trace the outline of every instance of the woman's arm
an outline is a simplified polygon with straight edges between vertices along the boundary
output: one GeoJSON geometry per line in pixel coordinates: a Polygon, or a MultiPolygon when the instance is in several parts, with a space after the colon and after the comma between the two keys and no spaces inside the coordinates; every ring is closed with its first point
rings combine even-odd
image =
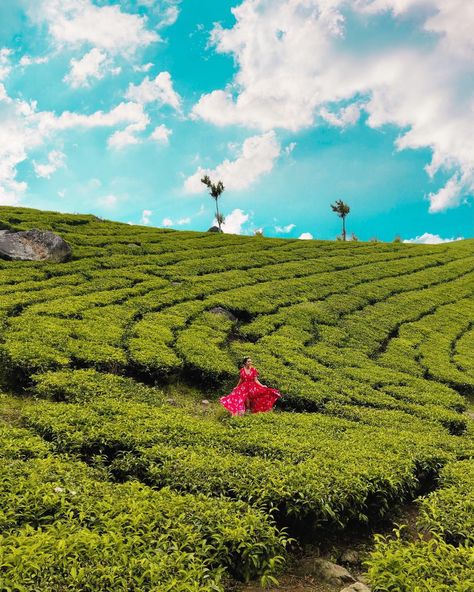
{"type": "Polygon", "coordinates": [[[255,368],[254,376],[254,380],[257,385],[261,386],[266,388],[266,385],[261,384],[257,377],[259,374],[258,370],[256,369],[255,368]]]}

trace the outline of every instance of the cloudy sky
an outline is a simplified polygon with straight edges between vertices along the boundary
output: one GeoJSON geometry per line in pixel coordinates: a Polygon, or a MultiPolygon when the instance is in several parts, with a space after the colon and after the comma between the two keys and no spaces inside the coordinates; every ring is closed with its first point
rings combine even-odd
{"type": "Polygon", "coordinates": [[[227,186],[220,203],[226,218],[225,231],[248,235],[261,228],[266,236],[333,239],[341,230],[330,203],[343,198],[351,207],[347,228],[361,239],[391,240],[396,236],[428,243],[474,235],[474,1],[456,0],[0,0],[0,205],[18,205],[67,212],[92,213],[111,220],[192,230],[206,230],[213,222],[214,203],[199,180],[205,172],[227,186]]]}

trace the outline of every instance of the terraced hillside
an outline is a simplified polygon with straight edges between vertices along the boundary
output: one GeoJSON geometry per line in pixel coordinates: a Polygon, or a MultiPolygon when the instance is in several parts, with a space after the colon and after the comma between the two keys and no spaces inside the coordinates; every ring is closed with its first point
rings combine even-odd
{"type": "MultiPolygon", "coordinates": [[[[4,586],[26,590],[135,590],[217,591],[227,589],[233,579],[259,578],[269,584],[286,556],[288,530],[340,528],[384,516],[398,503],[415,498],[423,487],[434,485],[441,469],[473,462],[472,422],[465,412],[474,390],[474,240],[432,246],[291,240],[177,231],[116,223],[85,215],[70,215],[13,207],[0,207],[0,227],[49,229],[61,235],[73,247],[73,259],[66,263],[0,261],[0,353],[3,394],[1,556],[4,586]],[[216,399],[235,385],[240,359],[250,354],[266,383],[285,394],[274,413],[229,418],[220,409],[216,399]],[[197,404],[204,396],[212,400],[209,406],[197,404]]],[[[402,579],[385,583],[387,569],[376,550],[370,570],[374,590],[413,591],[402,579]]],[[[441,529],[463,569],[472,558],[472,540],[463,536],[448,541],[441,529]]],[[[466,590],[455,583],[444,589],[442,573],[429,590],[466,590]]],[[[462,505],[470,496],[458,494],[462,505]]]]}

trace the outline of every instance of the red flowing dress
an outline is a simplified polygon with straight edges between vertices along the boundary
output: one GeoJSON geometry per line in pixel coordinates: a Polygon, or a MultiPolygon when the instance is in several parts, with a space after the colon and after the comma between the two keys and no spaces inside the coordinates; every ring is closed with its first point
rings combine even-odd
{"type": "Polygon", "coordinates": [[[278,390],[257,384],[255,380],[259,373],[256,368],[251,368],[249,373],[246,372],[245,368],[241,368],[240,375],[242,382],[233,389],[231,393],[220,398],[221,404],[234,415],[240,415],[245,413],[246,405],[246,400],[252,413],[268,411],[272,408],[275,402],[281,395],[278,390]]]}

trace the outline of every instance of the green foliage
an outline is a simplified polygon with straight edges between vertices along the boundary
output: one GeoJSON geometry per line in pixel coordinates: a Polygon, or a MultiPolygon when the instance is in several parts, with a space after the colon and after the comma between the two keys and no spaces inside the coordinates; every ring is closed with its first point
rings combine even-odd
{"type": "Polygon", "coordinates": [[[270,520],[244,503],[207,499],[202,496],[180,495],[165,489],[154,491],[136,482],[115,485],[102,480],[85,465],[73,460],[48,458],[23,462],[13,461],[3,463],[1,468],[0,559],[2,566],[2,587],[11,588],[20,586],[22,590],[48,591],[65,585],[71,590],[142,590],[223,591],[221,579],[225,573],[247,580],[259,573],[271,576],[282,557],[287,540],[285,534],[277,531],[270,520]]]}
{"type": "Polygon", "coordinates": [[[469,459],[447,464],[441,472],[440,481],[440,489],[434,492],[422,500],[419,522],[420,526],[441,536],[450,543],[458,544],[466,540],[471,546],[474,542],[474,460],[469,459]]]}
{"type": "Polygon", "coordinates": [[[375,591],[403,592],[424,591],[446,592],[450,591],[467,592],[474,588],[474,460],[468,459],[461,461],[448,463],[442,470],[440,476],[440,489],[419,500],[421,508],[417,526],[424,531],[417,540],[409,542],[403,539],[403,527],[395,530],[394,537],[376,536],[376,546],[367,563],[369,577],[375,591]]]}
{"type": "Polygon", "coordinates": [[[381,541],[371,567],[375,590],[412,591],[430,581],[433,590],[462,590],[472,546],[472,464],[474,426],[464,411],[474,385],[473,277],[474,263],[472,240],[436,245],[276,239],[152,228],[106,221],[94,216],[80,216],[13,207],[0,207],[1,220],[19,229],[40,228],[56,231],[72,245],[73,259],[65,263],[0,261],[0,380],[20,396],[15,429],[0,424],[4,463],[0,491],[2,515],[2,575],[13,590],[223,590],[228,575],[270,583],[281,561],[286,537],[274,527],[273,516],[334,528],[388,514],[397,503],[414,498],[423,484],[439,481],[440,489],[421,501],[420,528],[428,531],[431,541],[381,541]],[[230,418],[212,402],[235,385],[238,361],[249,354],[255,360],[262,381],[283,393],[273,413],[230,418]],[[191,382],[195,391],[205,388],[211,404],[173,406],[154,384],[191,382]],[[446,579],[447,565],[458,579],[446,579]]]}
{"type": "Polygon", "coordinates": [[[372,554],[368,564],[368,573],[373,592],[470,592],[474,586],[474,556],[472,547],[465,545],[454,547],[435,535],[428,543],[421,539],[412,543],[405,543],[397,531],[395,541],[378,536],[376,551],[372,554]]]}
{"type": "Polygon", "coordinates": [[[0,448],[1,452],[0,457],[3,459],[17,459],[26,460],[32,458],[47,456],[50,451],[50,446],[40,437],[36,436],[26,429],[22,428],[16,428],[4,425],[0,423],[0,448]]]}
{"type": "Polygon", "coordinates": [[[142,403],[103,401],[89,402],[87,408],[77,405],[44,402],[25,409],[23,415],[26,425],[50,441],[58,452],[79,453],[85,460],[99,454],[106,458],[115,477],[120,480],[135,477],[159,487],[169,486],[178,490],[237,498],[270,508],[274,507],[284,514],[309,517],[318,523],[332,521],[343,525],[352,517],[366,520],[368,513],[383,513],[396,502],[413,495],[421,478],[437,473],[440,467],[457,453],[458,443],[447,436],[443,429],[419,421],[415,425],[405,418],[397,423],[388,411],[385,423],[380,429],[370,422],[345,420],[335,417],[313,414],[273,414],[251,417],[244,423],[236,418],[227,424],[208,419],[194,417],[185,411],[171,407],[153,408],[142,403]]]}
{"type": "Polygon", "coordinates": [[[31,389],[31,393],[40,398],[49,399],[53,401],[64,401],[74,403],[83,403],[100,399],[125,400],[130,400],[142,401],[153,405],[162,404],[163,400],[163,393],[155,388],[151,388],[138,383],[132,379],[110,374],[103,373],[90,368],[91,369],[66,370],[54,372],[48,372],[32,375],[34,385],[31,389]]]}

